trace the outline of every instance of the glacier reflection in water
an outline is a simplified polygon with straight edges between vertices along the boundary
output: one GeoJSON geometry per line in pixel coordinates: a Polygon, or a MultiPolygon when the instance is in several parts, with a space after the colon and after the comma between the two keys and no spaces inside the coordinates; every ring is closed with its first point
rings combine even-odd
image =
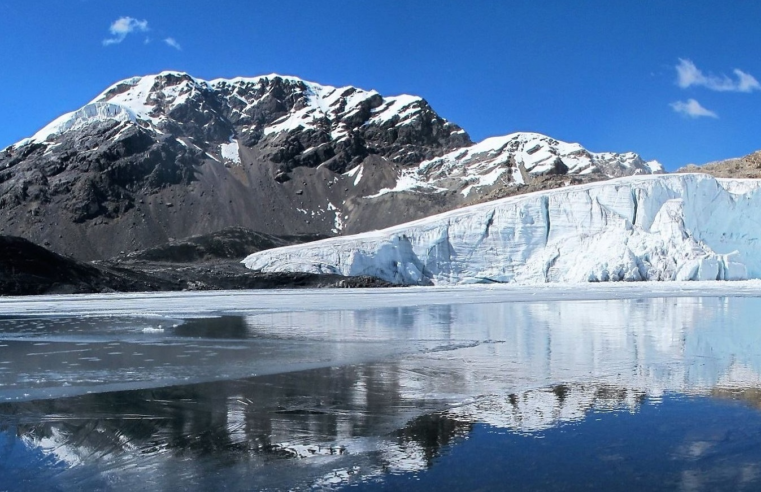
{"type": "Polygon", "coordinates": [[[590,486],[680,489],[759,487],[761,424],[761,335],[756,321],[761,310],[761,300],[752,298],[674,298],[663,299],[434,305],[360,310],[255,313],[206,319],[156,321],[133,318],[0,318],[0,393],[0,413],[0,490],[136,489],[164,490],[225,488],[231,490],[362,487],[431,488],[493,488],[507,479],[514,489],[566,490],[590,486]],[[579,476],[582,470],[600,477],[600,481],[579,476]]]}

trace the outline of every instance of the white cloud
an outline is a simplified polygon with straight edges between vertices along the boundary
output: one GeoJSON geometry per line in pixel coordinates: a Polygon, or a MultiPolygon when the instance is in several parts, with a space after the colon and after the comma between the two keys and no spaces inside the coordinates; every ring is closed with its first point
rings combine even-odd
{"type": "Polygon", "coordinates": [[[694,119],[704,117],[718,118],[718,115],[714,112],[703,107],[699,102],[694,99],[689,99],[686,101],[678,101],[670,104],[670,105],[674,111],[694,119]]]}
{"type": "Polygon", "coordinates": [[[149,29],[147,20],[138,20],[131,17],[121,17],[112,23],[109,29],[110,32],[113,37],[109,38],[103,40],[103,45],[107,46],[121,43],[126,37],[128,35],[134,32],[147,32],[149,29]]]}
{"type": "Polygon", "coordinates": [[[738,78],[738,90],[741,92],[751,92],[754,90],[761,90],[761,85],[753,76],[742,71],[738,69],[735,69],[734,72],[738,78]]]}
{"type": "Polygon", "coordinates": [[[173,38],[171,37],[167,37],[169,38],[164,39],[164,41],[167,45],[180,51],[182,50],[182,48],[180,44],[173,38]]]}
{"type": "Polygon", "coordinates": [[[733,71],[738,80],[735,80],[725,75],[704,74],[691,60],[685,59],[679,59],[679,63],[675,67],[677,74],[677,85],[682,88],[687,88],[691,86],[701,86],[714,91],[725,92],[743,92],[747,93],[756,90],[761,90],[761,85],[753,76],[738,69],[733,71]]]}

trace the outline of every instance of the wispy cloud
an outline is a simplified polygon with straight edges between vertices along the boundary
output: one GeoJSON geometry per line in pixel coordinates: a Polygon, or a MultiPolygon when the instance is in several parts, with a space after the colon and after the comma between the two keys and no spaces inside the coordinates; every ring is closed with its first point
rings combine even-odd
{"type": "Polygon", "coordinates": [[[148,22],[147,20],[139,20],[126,16],[118,19],[111,24],[109,31],[113,37],[109,38],[103,40],[103,45],[107,46],[120,43],[130,34],[134,32],[145,32],[149,31],[148,22]]]}
{"type": "Polygon", "coordinates": [[[736,69],[734,72],[738,78],[738,90],[741,92],[751,92],[754,90],[761,90],[761,84],[751,75],[736,69]]]}
{"type": "Polygon", "coordinates": [[[686,101],[679,101],[669,104],[675,112],[682,114],[690,118],[696,119],[702,117],[718,118],[718,115],[714,112],[702,106],[699,102],[694,99],[689,99],[686,101]]]}
{"type": "Polygon", "coordinates": [[[169,37],[164,39],[164,41],[167,45],[180,51],[182,50],[182,48],[180,44],[173,38],[169,37]]]}
{"type": "Polygon", "coordinates": [[[747,93],[757,90],[761,90],[761,84],[751,75],[738,69],[733,70],[736,80],[724,75],[704,74],[691,60],[685,59],[679,59],[679,63],[675,67],[677,74],[677,85],[682,88],[687,88],[693,86],[701,86],[714,91],[725,92],[743,92],[747,93]]]}

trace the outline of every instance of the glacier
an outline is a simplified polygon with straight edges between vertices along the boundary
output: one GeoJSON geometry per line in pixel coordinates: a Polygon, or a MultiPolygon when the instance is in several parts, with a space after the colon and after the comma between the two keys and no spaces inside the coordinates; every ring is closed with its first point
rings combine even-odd
{"type": "Polygon", "coordinates": [[[553,282],[740,280],[761,278],[761,180],[741,179],[718,179],[702,174],[676,174],[672,175],[639,175],[510,197],[452,211],[382,230],[258,252],[242,260],[247,268],[267,272],[306,272],[339,274],[347,276],[370,275],[401,285],[448,285],[478,283],[504,283],[533,284],[553,282]]]}
{"type": "Polygon", "coordinates": [[[22,140],[16,143],[14,147],[21,147],[33,143],[45,142],[48,138],[54,136],[86,126],[94,123],[111,120],[119,122],[125,122],[136,123],[138,119],[135,113],[130,109],[124,106],[107,102],[92,102],[75,111],[67,113],[57,118],[34,134],[33,136],[22,140]]]}

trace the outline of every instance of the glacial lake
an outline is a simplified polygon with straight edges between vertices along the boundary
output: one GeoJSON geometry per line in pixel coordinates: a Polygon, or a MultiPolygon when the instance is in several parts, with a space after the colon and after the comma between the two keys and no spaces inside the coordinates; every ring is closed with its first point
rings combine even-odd
{"type": "Polygon", "coordinates": [[[761,490],[761,283],[713,285],[596,287],[416,289],[69,296],[0,299],[0,491],[181,490],[551,490],[761,490]]]}

